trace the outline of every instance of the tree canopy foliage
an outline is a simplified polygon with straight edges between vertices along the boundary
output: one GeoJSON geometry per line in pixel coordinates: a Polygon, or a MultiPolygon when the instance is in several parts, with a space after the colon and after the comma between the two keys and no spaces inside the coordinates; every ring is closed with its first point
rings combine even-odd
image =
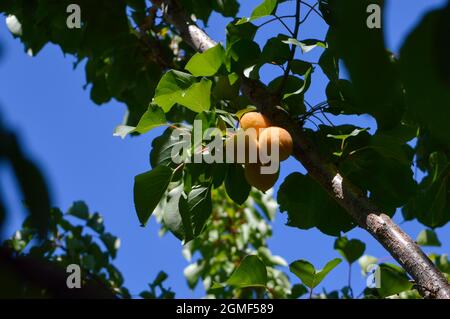
{"type": "MultiPolygon", "coordinates": [[[[427,227],[417,240],[420,245],[437,245],[439,241],[433,230],[450,222],[450,133],[448,129],[450,93],[450,68],[447,42],[450,29],[450,4],[427,13],[408,35],[398,55],[387,50],[382,28],[368,28],[369,6],[375,4],[383,11],[384,0],[347,1],[333,0],[306,1],[260,0],[248,17],[240,17],[238,0],[193,1],[97,0],[2,0],[0,10],[10,17],[8,27],[30,55],[37,55],[48,44],[59,46],[63,53],[75,57],[75,67],[84,67],[91,99],[99,105],[115,99],[126,104],[128,109],[124,123],[119,124],[114,134],[121,137],[143,135],[157,126],[168,126],[164,133],[152,141],[148,171],[135,177],[134,200],[139,223],[144,226],[154,213],[165,231],[170,231],[183,242],[187,255],[199,252],[202,257],[185,269],[188,285],[193,288],[201,278],[208,293],[220,297],[298,297],[315,288],[341,260],[328,261],[320,271],[305,259],[292,262],[290,269],[303,283],[291,285],[286,274],[275,267],[286,262],[270,254],[265,241],[270,232],[269,222],[274,215],[273,200],[251,188],[245,179],[241,165],[229,163],[193,163],[190,159],[207,145],[207,139],[194,144],[181,163],[174,163],[170,155],[179,142],[173,139],[172,132],[178,128],[192,133],[194,120],[202,120],[202,131],[217,127],[225,141],[227,129],[237,130],[239,117],[247,111],[256,109],[290,132],[294,141],[294,155],[306,169],[306,174],[295,172],[284,180],[276,196],[280,210],[288,214],[288,226],[304,229],[316,228],[325,234],[336,237],[335,248],[349,265],[358,260],[364,265],[364,243],[346,238],[345,233],[357,226],[366,229],[380,241],[405,269],[395,265],[381,264],[382,287],[363,292],[364,297],[417,297],[416,287],[424,297],[450,297],[448,282],[437,270],[426,276],[414,260],[418,255],[423,266],[449,273],[448,257],[431,255],[429,260],[409,237],[401,237],[409,244],[396,250],[392,234],[398,231],[388,217],[400,212],[405,220],[416,220],[427,227]],[[228,19],[225,42],[219,44],[197,29],[197,24],[208,26],[217,13],[228,19]],[[312,14],[320,17],[328,29],[325,38],[312,39],[300,29],[312,14]],[[325,101],[312,106],[304,96],[320,74],[326,75],[325,101]],[[345,115],[371,115],[377,127],[361,128],[350,119],[344,126],[332,122],[345,115]],[[81,8],[81,28],[68,28],[66,24],[69,14],[66,9],[73,2],[81,8]],[[264,33],[265,38],[256,37],[268,23],[282,23],[286,32],[277,34],[264,33]],[[266,64],[278,68],[278,75],[272,79],[262,79],[260,71],[266,64]],[[309,52],[321,52],[318,61],[312,61],[309,52]],[[429,281],[439,281],[440,293],[429,281]],[[423,171],[424,177],[418,180],[415,170],[423,171]],[[293,13],[285,16],[277,13],[286,10],[293,13]],[[410,283],[407,271],[418,285],[410,283]],[[386,232],[375,224],[382,222],[386,232]]],[[[93,275],[101,277],[120,296],[128,296],[119,274],[108,261],[115,256],[115,237],[103,231],[95,216],[88,213],[79,202],[67,213],[87,221],[86,225],[99,234],[107,252],[102,252],[89,236],[81,234],[81,229],[66,222],[58,210],[51,211],[46,197],[36,196],[25,182],[22,189],[32,216],[49,211],[54,239],[63,240],[68,251],[80,250],[76,257],[93,275]]],[[[8,154],[19,179],[25,171],[35,176],[33,182],[41,182],[33,166],[16,151],[8,154]]],[[[325,297],[356,298],[349,286],[338,292],[324,293],[325,297]]],[[[19,252],[28,235],[23,234],[8,243],[19,252]]],[[[51,250],[46,250],[47,259],[54,260],[51,250]]],[[[58,262],[75,257],[63,255],[58,262]]]]}

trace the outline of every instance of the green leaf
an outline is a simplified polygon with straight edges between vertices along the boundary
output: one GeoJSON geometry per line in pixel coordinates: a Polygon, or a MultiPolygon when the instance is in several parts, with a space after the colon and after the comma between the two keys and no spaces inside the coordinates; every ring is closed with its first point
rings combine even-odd
{"type": "Polygon", "coordinates": [[[397,208],[404,206],[416,192],[416,185],[411,167],[409,162],[401,162],[395,159],[384,157],[378,152],[370,148],[358,151],[351,151],[349,156],[341,162],[339,166],[344,175],[351,180],[362,189],[370,192],[370,199],[386,212],[393,214],[397,208]]]}
{"type": "Polygon", "coordinates": [[[330,81],[326,88],[327,101],[330,106],[330,113],[338,115],[339,114],[361,114],[356,105],[355,96],[353,85],[349,80],[340,79],[336,81],[330,81]]]}
{"type": "Polygon", "coordinates": [[[302,52],[303,53],[307,53],[317,47],[327,48],[327,43],[323,41],[315,39],[307,39],[300,41],[296,39],[292,38],[288,38],[287,40],[283,40],[283,43],[295,45],[301,48],[302,52]]]}
{"type": "Polygon", "coordinates": [[[328,262],[323,269],[317,271],[312,264],[305,260],[298,260],[290,264],[290,271],[295,274],[298,278],[302,280],[303,284],[312,289],[319,285],[328,274],[332,270],[341,263],[341,259],[337,258],[328,262]]]}
{"type": "Polygon", "coordinates": [[[227,60],[226,64],[229,71],[241,72],[249,67],[254,66],[256,61],[260,58],[261,52],[259,45],[255,42],[249,39],[244,38],[236,41],[229,47],[227,47],[227,60]]]}
{"type": "Polygon", "coordinates": [[[433,152],[428,156],[427,168],[429,172],[423,179],[418,186],[416,194],[407,204],[403,209],[403,214],[406,220],[410,220],[416,218],[422,223],[427,226],[433,228],[439,227],[445,225],[450,219],[450,194],[446,191],[450,186],[450,179],[448,178],[450,173],[450,164],[446,155],[442,152],[433,152]]]}
{"type": "Polygon", "coordinates": [[[103,233],[105,228],[104,225],[103,217],[98,213],[95,213],[91,216],[90,216],[88,220],[86,225],[96,232],[100,234],[102,234],[103,233]]]}
{"type": "Polygon", "coordinates": [[[389,264],[380,264],[380,267],[378,271],[380,271],[380,280],[381,278],[380,286],[377,290],[382,298],[394,295],[399,293],[405,291],[412,289],[413,283],[411,282],[403,269],[395,265],[389,264]]]}
{"type": "MultiPolygon", "coordinates": [[[[155,138],[152,142],[152,148],[150,154],[150,163],[153,168],[157,167],[161,165],[168,166],[174,168],[178,165],[172,161],[172,152],[174,148],[178,149],[186,149],[190,148],[191,143],[191,139],[187,138],[186,140],[182,138],[178,138],[173,134],[174,128],[168,127],[161,136],[155,138]]],[[[187,158],[188,154],[183,154],[187,158]]]]}
{"type": "Polygon", "coordinates": [[[311,63],[300,60],[295,59],[290,62],[291,70],[294,73],[299,75],[304,76],[312,71],[312,67],[313,68],[311,63]]]}
{"type": "Polygon", "coordinates": [[[443,39],[448,38],[448,25],[450,18],[450,6],[446,8],[433,11],[427,14],[407,38],[403,46],[400,51],[400,69],[406,92],[407,113],[417,122],[428,129],[432,135],[448,148],[450,145],[450,131],[448,127],[448,120],[450,117],[450,110],[448,106],[450,102],[450,85],[448,79],[448,67],[446,70],[444,65],[448,65],[448,57],[444,53],[446,49],[442,42],[438,42],[439,36],[443,39]]]}
{"type": "Polygon", "coordinates": [[[241,164],[230,164],[228,170],[227,175],[225,181],[225,187],[228,195],[233,201],[239,205],[242,205],[247,199],[251,191],[251,187],[248,183],[245,178],[245,174],[244,169],[241,164]]]}
{"type": "Polygon", "coordinates": [[[299,173],[293,173],[287,177],[279,189],[277,197],[281,212],[288,211],[288,226],[295,227],[302,229],[308,229],[316,227],[321,231],[329,235],[338,236],[341,232],[345,232],[355,227],[354,222],[344,210],[324,191],[320,185],[307,175],[303,175],[299,173]]]}
{"type": "Polygon", "coordinates": [[[206,79],[202,79],[198,83],[195,77],[189,74],[174,70],[171,70],[164,75],[159,82],[155,93],[154,102],[160,106],[166,113],[177,103],[186,107],[194,112],[199,113],[210,109],[210,97],[212,82],[206,79]]]}
{"type": "Polygon", "coordinates": [[[183,226],[183,222],[179,208],[179,204],[180,198],[183,192],[183,186],[182,182],[181,184],[169,191],[167,195],[167,200],[163,210],[163,223],[175,236],[181,240],[185,239],[185,231],[183,226]]]}
{"type": "Polygon", "coordinates": [[[83,220],[88,220],[89,218],[89,211],[88,207],[85,202],[81,201],[77,201],[72,204],[72,205],[68,210],[67,214],[74,216],[83,220]]]}
{"type": "Polygon", "coordinates": [[[290,299],[297,299],[306,294],[308,291],[305,285],[301,284],[295,284],[292,286],[291,293],[288,297],[290,299]]]}
{"type": "Polygon", "coordinates": [[[417,244],[421,246],[430,246],[439,247],[441,246],[441,242],[439,240],[435,231],[431,229],[426,229],[422,231],[421,231],[416,239],[417,244]]]}
{"type": "Polygon", "coordinates": [[[200,235],[204,228],[204,227],[212,212],[211,190],[210,186],[198,185],[194,185],[186,197],[181,196],[179,202],[179,210],[182,218],[185,234],[185,241],[187,242],[200,235]]]}
{"type": "Polygon", "coordinates": [[[362,242],[360,240],[354,239],[349,240],[345,237],[341,237],[335,240],[334,249],[338,251],[345,259],[349,264],[351,264],[360,258],[364,253],[366,245],[362,242]]]}
{"type": "Polygon", "coordinates": [[[257,256],[253,255],[247,255],[241,262],[237,269],[233,273],[230,278],[226,281],[226,285],[227,285],[239,288],[252,287],[265,287],[267,283],[267,273],[266,266],[257,256]]]}
{"type": "Polygon", "coordinates": [[[322,54],[319,60],[319,65],[324,73],[328,78],[331,81],[335,82],[339,80],[340,69],[339,66],[339,61],[338,59],[332,51],[331,49],[326,49],[322,54]]]}
{"type": "Polygon", "coordinates": [[[302,86],[299,87],[296,91],[288,93],[285,93],[283,96],[283,100],[285,100],[290,97],[292,96],[304,94],[308,89],[310,87],[311,81],[311,75],[314,69],[313,68],[309,68],[304,75],[304,78],[302,86]]]}
{"type": "Polygon", "coordinates": [[[225,51],[221,45],[222,44],[217,44],[217,45],[209,49],[202,53],[196,53],[189,61],[185,67],[185,69],[195,76],[211,76],[215,75],[221,66],[224,62],[225,56],[225,51]]]}
{"type": "Polygon", "coordinates": [[[250,17],[251,18],[243,18],[241,19],[236,23],[237,25],[246,23],[252,21],[253,21],[266,16],[271,15],[277,6],[277,0],[264,0],[263,2],[254,9],[250,17]]]}
{"type": "Polygon", "coordinates": [[[254,37],[258,29],[254,24],[250,23],[248,23],[240,25],[236,25],[234,20],[234,22],[229,23],[226,28],[226,44],[227,50],[233,44],[238,41],[242,39],[253,40],[254,37]]]}
{"type": "Polygon", "coordinates": [[[284,43],[278,38],[270,38],[266,43],[262,51],[261,57],[261,61],[268,63],[281,65],[285,63],[290,57],[290,49],[288,45],[284,43]]]}
{"type": "MultiPolygon", "coordinates": [[[[214,10],[219,12],[223,14],[226,17],[232,17],[236,16],[239,10],[240,5],[238,1],[236,0],[221,0],[219,1],[212,1],[212,6],[214,10]]],[[[197,0],[193,0],[197,2],[199,1],[197,0]]]]}
{"type": "Polygon", "coordinates": [[[147,111],[143,115],[138,123],[136,127],[124,125],[119,125],[115,130],[113,135],[121,137],[123,140],[129,133],[138,133],[143,134],[148,132],[154,128],[165,125],[168,125],[164,112],[161,108],[150,105],[147,111]]]}
{"type": "Polygon", "coordinates": [[[328,44],[335,49],[337,55],[344,61],[353,84],[356,99],[357,113],[367,113],[375,117],[379,129],[388,129],[394,127],[400,122],[404,110],[403,91],[394,60],[389,52],[385,49],[383,28],[368,28],[367,23],[368,14],[367,9],[370,4],[376,4],[383,8],[383,0],[362,0],[356,1],[330,2],[331,12],[335,21],[336,27],[330,30],[334,33],[328,44]]]}
{"type": "Polygon", "coordinates": [[[121,242],[119,238],[109,233],[105,233],[100,236],[100,238],[106,247],[112,258],[115,258],[118,250],[120,247],[121,242]]]}
{"type": "Polygon", "coordinates": [[[172,175],[172,169],[166,166],[159,166],[150,171],[136,176],[134,186],[134,202],[136,211],[140,222],[142,226],[145,226],[148,220],[164,194],[170,182],[172,175]]]}

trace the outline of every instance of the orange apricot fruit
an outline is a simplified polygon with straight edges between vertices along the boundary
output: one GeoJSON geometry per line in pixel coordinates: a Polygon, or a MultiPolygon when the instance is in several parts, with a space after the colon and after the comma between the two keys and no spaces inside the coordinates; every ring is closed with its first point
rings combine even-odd
{"type": "Polygon", "coordinates": [[[279,150],[279,160],[282,161],[286,160],[293,152],[293,143],[292,138],[288,131],[282,128],[274,126],[267,128],[262,131],[259,137],[259,148],[266,147],[267,155],[272,156],[271,152],[272,140],[274,138],[273,143],[278,142],[279,150]]]}
{"type": "Polygon", "coordinates": [[[263,174],[261,171],[262,164],[256,163],[254,164],[245,164],[245,177],[248,183],[252,186],[264,192],[273,187],[278,179],[279,175],[279,166],[276,173],[270,174],[263,174]]]}
{"type": "Polygon", "coordinates": [[[262,114],[258,112],[246,112],[240,119],[240,127],[244,130],[246,130],[250,128],[254,128],[258,136],[261,132],[261,130],[270,126],[271,126],[270,122],[268,118],[262,114]]]}

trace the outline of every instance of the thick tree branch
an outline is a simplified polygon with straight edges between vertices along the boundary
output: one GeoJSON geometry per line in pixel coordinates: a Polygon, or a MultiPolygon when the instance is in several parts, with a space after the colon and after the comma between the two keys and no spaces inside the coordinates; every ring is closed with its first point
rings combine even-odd
{"type": "MultiPolygon", "coordinates": [[[[307,170],[310,175],[351,215],[358,225],[366,230],[382,244],[399,263],[415,280],[417,289],[426,298],[435,298],[450,299],[450,286],[447,280],[415,242],[404,232],[385,214],[369,200],[365,194],[342,175],[334,164],[320,156],[315,147],[305,135],[302,129],[280,106],[278,98],[269,93],[266,88],[260,81],[252,80],[242,76],[241,90],[257,107],[259,111],[269,117],[273,124],[287,129],[293,137],[294,145],[294,156],[307,170]]],[[[180,4],[175,0],[167,0],[161,1],[153,0],[154,3],[160,5],[166,20],[178,29],[182,38],[198,52],[203,52],[217,44],[185,14],[180,4]]]]}

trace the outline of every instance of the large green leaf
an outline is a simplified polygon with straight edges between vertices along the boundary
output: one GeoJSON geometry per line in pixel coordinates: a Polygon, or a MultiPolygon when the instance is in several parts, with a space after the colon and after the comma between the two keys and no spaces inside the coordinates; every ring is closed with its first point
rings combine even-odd
{"type": "Polygon", "coordinates": [[[167,195],[166,203],[163,207],[163,223],[175,236],[181,240],[185,239],[185,233],[182,218],[179,209],[179,202],[182,195],[184,185],[182,183],[169,191],[167,195]]]}
{"type": "MultiPolygon", "coordinates": [[[[189,149],[191,144],[191,140],[190,139],[177,138],[174,134],[174,128],[167,128],[163,134],[152,141],[152,148],[150,154],[150,163],[153,168],[162,165],[169,166],[174,168],[178,165],[172,161],[172,150],[175,154],[175,149],[189,149]]],[[[187,158],[187,154],[183,154],[184,157],[180,159],[187,158]]]]}
{"type": "Polygon", "coordinates": [[[450,194],[448,190],[450,187],[450,164],[444,153],[440,152],[434,152],[429,157],[429,173],[419,184],[416,194],[407,204],[403,209],[403,214],[406,220],[410,220],[416,218],[425,225],[432,228],[440,227],[446,224],[450,219],[450,194]]]}
{"type": "Polygon", "coordinates": [[[290,264],[290,271],[295,274],[298,278],[302,280],[303,284],[312,289],[319,285],[328,274],[332,270],[341,263],[341,259],[337,258],[330,261],[325,265],[323,269],[317,271],[314,266],[309,262],[305,260],[297,260],[290,264]]]}
{"type": "Polygon", "coordinates": [[[242,25],[237,25],[233,22],[227,25],[226,30],[226,45],[227,49],[234,43],[242,39],[253,40],[254,37],[258,28],[255,25],[251,23],[241,24],[242,25]]]}
{"type": "Polygon", "coordinates": [[[229,71],[241,72],[250,67],[255,65],[261,54],[260,48],[258,44],[250,39],[244,38],[236,41],[227,48],[227,54],[226,65],[229,71]]]}
{"type": "Polygon", "coordinates": [[[334,1],[330,3],[333,18],[336,22],[332,29],[336,36],[331,38],[336,42],[330,44],[335,47],[339,57],[342,58],[347,68],[355,89],[356,105],[359,113],[368,113],[375,117],[379,129],[386,129],[396,126],[401,119],[404,110],[403,93],[396,67],[390,55],[385,48],[382,28],[369,28],[367,24],[368,13],[367,9],[370,4],[378,4],[383,9],[383,0],[361,0],[359,1],[334,1]]]}
{"type": "Polygon", "coordinates": [[[380,271],[380,286],[377,290],[381,297],[386,297],[394,295],[404,291],[410,290],[413,286],[413,283],[411,282],[403,269],[395,265],[389,264],[380,264],[380,267],[378,271],[380,271]]]}
{"type": "Polygon", "coordinates": [[[409,162],[401,162],[395,159],[382,156],[376,150],[369,148],[353,153],[340,163],[340,168],[343,174],[362,189],[370,192],[370,198],[376,203],[387,213],[392,214],[395,212],[396,208],[404,206],[413,196],[416,190],[416,183],[413,177],[413,172],[409,162]]]}
{"type": "Polygon", "coordinates": [[[245,174],[244,169],[241,164],[231,164],[228,168],[227,174],[225,180],[225,187],[228,195],[236,204],[242,205],[247,199],[251,191],[251,187],[248,183],[245,178],[245,174]]]}
{"type": "Polygon", "coordinates": [[[224,284],[239,288],[250,287],[265,287],[267,282],[267,273],[266,266],[257,256],[253,255],[249,255],[244,258],[228,280],[224,284]]]}
{"type": "Polygon", "coordinates": [[[155,92],[154,102],[162,108],[164,112],[168,112],[176,103],[180,104],[197,113],[211,109],[210,108],[210,96],[212,83],[210,80],[202,79],[198,82],[197,82],[195,77],[189,74],[174,70],[171,70],[164,75],[159,82],[155,92]]]}
{"type": "Polygon", "coordinates": [[[217,45],[209,49],[202,53],[196,53],[189,61],[185,67],[185,69],[195,76],[211,76],[215,75],[221,66],[224,62],[225,56],[225,51],[221,45],[222,44],[217,44],[217,45]]]}
{"type": "Polygon", "coordinates": [[[353,263],[361,257],[364,253],[366,245],[362,241],[355,239],[348,240],[347,237],[341,237],[335,240],[334,249],[338,251],[345,259],[349,264],[353,263]]]}
{"type": "Polygon", "coordinates": [[[243,18],[241,19],[236,23],[237,25],[249,22],[249,21],[253,21],[266,16],[271,15],[277,6],[278,0],[263,0],[263,2],[256,7],[249,18],[243,18]]]}
{"type": "Polygon", "coordinates": [[[326,49],[322,54],[319,60],[319,65],[324,73],[328,78],[329,80],[334,82],[338,81],[340,72],[339,64],[339,60],[338,59],[335,55],[330,49],[326,49]]]}
{"type": "Polygon", "coordinates": [[[149,218],[165,193],[172,177],[172,169],[166,166],[159,166],[150,171],[136,176],[134,186],[134,202],[136,211],[140,222],[142,226],[145,226],[149,218]]]}
{"type": "Polygon", "coordinates": [[[165,125],[167,125],[167,121],[164,113],[161,108],[150,105],[147,111],[143,115],[136,127],[125,125],[120,125],[115,129],[114,136],[119,136],[124,139],[128,134],[133,133],[138,133],[142,134],[146,133],[154,128],[165,125]]]}
{"type": "Polygon", "coordinates": [[[278,38],[274,37],[269,39],[264,46],[263,51],[262,49],[261,59],[263,62],[281,65],[285,63],[290,57],[290,49],[288,45],[284,43],[278,38]]]}
{"type": "Polygon", "coordinates": [[[187,196],[181,196],[179,200],[179,210],[182,218],[185,234],[185,240],[186,242],[191,240],[198,236],[203,231],[204,227],[212,212],[211,190],[210,186],[198,185],[194,185],[187,196]]]}
{"type": "Polygon", "coordinates": [[[346,212],[325,192],[321,186],[308,176],[297,173],[293,173],[287,177],[280,187],[278,194],[278,200],[281,212],[287,211],[288,215],[288,225],[302,229],[308,229],[316,227],[323,232],[330,235],[337,236],[342,232],[345,232],[353,228],[355,224],[346,212]]]}
{"type": "Polygon", "coordinates": [[[446,46],[443,45],[448,37],[450,16],[450,4],[446,9],[434,11],[427,14],[407,38],[400,52],[400,62],[401,72],[406,92],[407,109],[410,116],[416,121],[425,127],[429,129],[433,136],[449,147],[450,145],[450,131],[448,127],[448,120],[450,117],[450,87],[449,83],[446,79],[449,64],[448,55],[443,58],[441,58],[446,46]],[[439,40],[438,34],[443,35],[439,40]]]}

